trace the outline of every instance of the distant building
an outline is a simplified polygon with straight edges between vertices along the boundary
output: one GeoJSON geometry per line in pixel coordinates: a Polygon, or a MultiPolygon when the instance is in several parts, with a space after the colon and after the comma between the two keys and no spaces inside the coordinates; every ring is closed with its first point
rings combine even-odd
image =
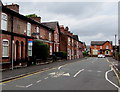
{"type": "Polygon", "coordinates": [[[91,56],[96,56],[100,54],[104,54],[106,56],[112,56],[113,52],[112,41],[91,41],[91,56]]]}

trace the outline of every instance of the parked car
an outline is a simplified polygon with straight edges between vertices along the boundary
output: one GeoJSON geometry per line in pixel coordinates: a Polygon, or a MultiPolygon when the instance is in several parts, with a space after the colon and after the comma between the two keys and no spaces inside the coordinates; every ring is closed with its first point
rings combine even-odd
{"type": "Polygon", "coordinates": [[[98,58],[105,58],[105,55],[101,54],[100,55],[99,53],[98,58]]]}

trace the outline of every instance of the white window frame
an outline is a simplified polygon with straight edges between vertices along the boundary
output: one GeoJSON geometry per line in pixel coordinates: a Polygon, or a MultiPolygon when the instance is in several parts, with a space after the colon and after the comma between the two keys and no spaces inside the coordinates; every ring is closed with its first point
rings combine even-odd
{"type": "Polygon", "coordinates": [[[98,48],[96,47],[98,46],[94,45],[94,49],[98,48]]]}
{"type": "Polygon", "coordinates": [[[32,43],[28,43],[28,56],[32,56],[32,43]],[[30,53],[29,54],[29,52],[30,52],[30,53]]]}
{"type": "Polygon", "coordinates": [[[70,37],[68,37],[68,45],[70,45],[70,37]]]}
{"type": "Polygon", "coordinates": [[[50,44],[50,55],[52,55],[52,46],[50,44]]]}
{"type": "Polygon", "coordinates": [[[27,25],[27,36],[31,36],[31,23],[28,22],[27,25]]]}
{"type": "Polygon", "coordinates": [[[49,41],[53,40],[52,39],[52,34],[53,33],[49,32],[49,41]]]}
{"type": "Polygon", "coordinates": [[[36,28],[36,33],[38,33],[37,35],[37,39],[39,39],[39,32],[40,34],[39,29],[39,27],[36,28]]]}
{"type": "Polygon", "coordinates": [[[10,40],[4,39],[2,41],[2,58],[3,57],[9,57],[9,41],[10,40]],[[3,47],[6,47],[4,46],[8,47],[7,55],[6,56],[4,55],[4,51],[3,47]],[[6,41],[8,42],[8,44],[6,45],[4,45],[3,42],[6,41]]]}
{"type": "Polygon", "coordinates": [[[8,23],[8,17],[7,14],[4,13],[1,13],[1,29],[7,31],[7,26],[9,25],[7,23],[8,23]],[[5,22],[3,23],[3,22],[5,22]],[[4,24],[5,23],[5,24],[4,24]],[[5,25],[6,25],[6,26],[5,25]]]}
{"type": "Polygon", "coordinates": [[[59,52],[59,49],[57,45],[56,50],[56,52],[59,52]]]}
{"type": "Polygon", "coordinates": [[[106,45],[106,49],[109,49],[109,47],[110,46],[106,45]]]}

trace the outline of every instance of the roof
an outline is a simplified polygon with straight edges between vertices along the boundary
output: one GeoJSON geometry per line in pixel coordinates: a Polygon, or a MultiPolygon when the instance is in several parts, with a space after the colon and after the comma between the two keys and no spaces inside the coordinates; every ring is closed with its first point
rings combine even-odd
{"type": "Polygon", "coordinates": [[[73,35],[73,38],[77,40],[79,40],[78,35],[73,35]]]}
{"type": "Polygon", "coordinates": [[[46,26],[54,30],[56,30],[56,26],[58,26],[58,22],[44,22],[40,24],[44,24],[42,25],[46,26]]]}
{"type": "Polygon", "coordinates": [[[110,42],[108,43],[112,44],[112,41],[91,41],[91,45],[102,45],[107,42],[110,42]]]}

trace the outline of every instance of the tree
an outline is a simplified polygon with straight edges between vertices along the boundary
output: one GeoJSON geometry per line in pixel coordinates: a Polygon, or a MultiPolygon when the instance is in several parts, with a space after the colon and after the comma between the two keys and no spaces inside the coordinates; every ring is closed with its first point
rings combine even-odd
{"type": "Polygon", "coordinates": [[[35,17],[39,17],[35,14],[30,14],[25,16],[28,18],[35,17]]]}

